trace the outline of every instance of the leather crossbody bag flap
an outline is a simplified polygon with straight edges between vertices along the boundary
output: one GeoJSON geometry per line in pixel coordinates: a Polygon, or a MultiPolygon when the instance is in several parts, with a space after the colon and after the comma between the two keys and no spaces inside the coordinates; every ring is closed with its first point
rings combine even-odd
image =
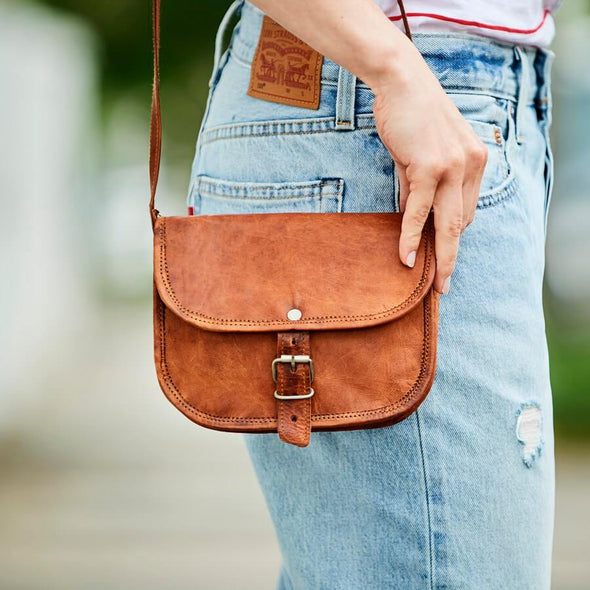
{"type": "Polygon", "coordinates": [[[150,205],[154,234],[154,347],[156,371],[161,388],[171,403],[190,419],[205,427],[225,431],[258,433],[277,432],[282,441],[304,447],[309,444],[311,431],[360,429],[386,426],[404,419],[416,409],[429,392],[435,375],[439,296],[433,287],[435,266],[433,214],[426,224],[413,269],[401,264],[398,252],[402,213],[268,213],[162,217],[153,207],[160,159],[161,129],[158,84],[159,0],[154,0],[154,89],[150,159],[152,194],[150,205]]]}

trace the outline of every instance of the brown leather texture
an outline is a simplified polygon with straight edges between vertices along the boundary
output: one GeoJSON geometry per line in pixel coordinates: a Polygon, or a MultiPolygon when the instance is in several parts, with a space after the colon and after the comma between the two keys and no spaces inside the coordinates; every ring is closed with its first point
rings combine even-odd
{"type": "Polygon", "coordinates": [[[247,95],[273,102],[317,110],[319,106],[321,87],[321,73],[324,56],[318,52],[265,14],[262,20],[260,35],[251,68],[251,73],[247,95]]]}
{"type": "Polygon", "coordinates": [[[167,307],[190,324],[207,330],[248,332],[291,329],[306,330],[359,328],[378,324],[401,317],[426,295],[434,276],[432,223],[428,224],[413,269],[401,264],[398,253],[401,225],[401,213],[251,213],[160,218],[155,229],[155,280],[161,296],[167,307]],[[287,312],[294,308],[302,311],[302,317],[295,321],[287,319],[287,312]]]}
{"type": "MultiPolygon", "coordinates": [[[[438,293],[432,288],[435,266],[433,221],[431,213],[412,270],[401,264],[398,254],[401,213],[270,213],[157,218],[154,237],[154,303],[155,359],[159,382],[168,399],[191,420],[213,429],[241,432],[278,432],[282,411],[283,440],[304,447],[309,441],[305,430],[337,430],[383,426],[402,420],[419,406],[429,391],[435,374],[438,315],[438,293]],[[305,402],[276,400],[271,364],[278,354],[277,333],[308,333],[308,344],[295,346],[293,354],[308,354],[313,362],[315,376],[310,383],[309,365],[297,363],[294,375],[299,377],[286,386],[290,393],[305,394],[313,385],[314,395],[305,402]],[[287,313],[294,309],[301,311],[301,319],[289,319],[287,313]],[[289,433],[286,422],[296,416],[290,427],[296,431],[289,433]],[[295,406],[295,414],[289,414],[289,406],[295,406]]],[[[291,366],[286,363],[278,365],[279,376],[291,366]]]]}

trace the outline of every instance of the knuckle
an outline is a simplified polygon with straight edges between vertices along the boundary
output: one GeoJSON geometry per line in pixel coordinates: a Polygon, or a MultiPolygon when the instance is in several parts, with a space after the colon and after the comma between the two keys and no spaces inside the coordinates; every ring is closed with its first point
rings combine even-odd
{"type": "Polygon", "coordinates": [[[445,173],[447,169],[447,163],[442,159],[438,159],[436,160],[432,160],[429,165],[429,169],[431,173],[435,178],[440,179],[445,173]]]}
{"type": "Polygon", "coordinates": [[[448,236],[454,239],[456,239],[460,237],[463,227],[463,218],[459,216],[450,219],[444,224],[443,228],[443,232],[448,236]]]}
{"type": "Polygon", "coordinates": [[[422,226],[425,222],[430,212],[430,206],[426,205],[419,205],[409,213],[409,219],[412,223],[414,227],[418,226],[422,226]]]}
{"type": "Polygon", "coordinates": [[[488,155],[488,151],[486,146],[480,141],[470,148],[469,153],[469,160],[473,162],[477,167],[484,167],[487,163],[488,155]]]}
{"type": "Polygon", "coordinates": [[[458,169],[463,168],[466,160],[464,155],[460,151],[454,150],[447,153],[444,166],[446,171],[454,171],[458,169]]]}
{"type": "Polygon", "coordinates": [[[433,177],[438,180],[444,173],[446,169],[445,158],[432,155],[428,156],[424,154],[420,160],[416,161],[414,170],[416,177],[424,177],[426,178],[433,177]]]}

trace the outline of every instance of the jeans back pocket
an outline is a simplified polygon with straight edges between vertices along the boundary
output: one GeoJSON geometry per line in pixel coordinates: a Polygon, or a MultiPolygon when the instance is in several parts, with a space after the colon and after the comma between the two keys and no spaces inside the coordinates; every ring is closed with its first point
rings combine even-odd
{"type": "Polygon", "coordinates": [[[189,206],[193,207],[194,215],[222,214],[304,212],[341,212],[344,183],[343,178],[323,178],[301,181],[269,182],[236,181],[217,178],[202,174],[195,177],[189,200],[189,206]]]}

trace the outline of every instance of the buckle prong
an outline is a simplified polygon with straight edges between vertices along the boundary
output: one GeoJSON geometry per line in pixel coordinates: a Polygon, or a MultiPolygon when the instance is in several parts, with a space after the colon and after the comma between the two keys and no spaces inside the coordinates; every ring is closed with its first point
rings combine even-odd
{"type": "Polygon", "coordinates": [[[291,363],[291,370],[295,372],[297,363],[305,363],[310,365],[310,384],[314,379],[314,367],[312,359],[309,355],[296,355],[282,354],[281,356],[274,359],[272,363],[272,373],[274,382],[276,383],[278,378],[277,373],[277,363],[291,363]]]}
{"type": "MultiPolygon", "coordinates": [[[[312,359],[309,355],[296,355],[282,354],[281,356],[274,359],[271,366],[273,380],[276,384],[278,380],[277,367],[278,363],[289,363],[291,366],[291,371],[296,372],[296,363],[304,363],[309,365],[310,369],[310,384],[314,379],[314,367],[312,359]]],[[[315,394],[314,390],[311,386],[309,394],[299,395],[288,395],[290,396],[281,395],[275,390],[274,395],[276,399],[283,400],[297,400],[310,398],[315,394]]]]}

